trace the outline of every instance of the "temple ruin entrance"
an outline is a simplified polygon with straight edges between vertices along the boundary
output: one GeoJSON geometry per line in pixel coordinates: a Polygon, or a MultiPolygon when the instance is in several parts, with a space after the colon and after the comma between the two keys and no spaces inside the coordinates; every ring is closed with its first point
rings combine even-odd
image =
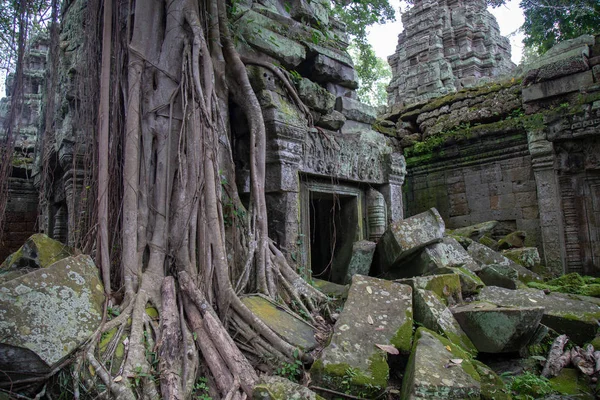
{"type": "Polygon", "coordinates": [[[310,269],[312,277],[337,283],[343,283],[347,268],[351,258],[353,243],[364,238],[364,228],[363,203],[364,199],[363,192],[358,188],[343,185],[329,184],[314,182],[307,182],[303,184],[302,197],[302,222],[305,238],[303,242],[306,256],[306,264],[310,269]]]}

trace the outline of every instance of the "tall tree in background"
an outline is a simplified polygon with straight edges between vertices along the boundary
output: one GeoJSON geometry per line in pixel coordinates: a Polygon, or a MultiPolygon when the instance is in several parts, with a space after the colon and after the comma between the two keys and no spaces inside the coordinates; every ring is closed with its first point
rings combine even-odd
{"type": "Polygon", "coordinates": [[[525,16],[525,22],[522,27],[525,37],[524,41],[525,45],[534,49],[541,55],[557,43],[564,40],[575,38],[584,34],[600,34],[600,1],[596,0],[522,0],[520,4],[525,16]]]}

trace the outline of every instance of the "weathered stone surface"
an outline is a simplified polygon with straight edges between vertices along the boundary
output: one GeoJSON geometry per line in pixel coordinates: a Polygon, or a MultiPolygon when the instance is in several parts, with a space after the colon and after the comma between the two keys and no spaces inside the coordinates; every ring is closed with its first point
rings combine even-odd
{"type": "Polygon", "coordinates": [[[461,346],[464,349],[474,354],[477,350],[469,338],[462,329],[447,306],[433,291],[416,288],[413,292],[414,321],[433,331],[442,333],[454,343],[461,346]]]}
{"type": "Polygon", "coordinates": [[[467,249],[468,252],[482,267],[488,265],[499,265],[511,268],[517,272],[519,279],[525,282],[542,280],[538,275],[528,270],[524,267],[512,261],[501,254],[477,242],[472,242],[467,249]]]}
{"type": "Polygon", "coordinates": [[[482,223],[481,223],[451,230],[447,232],[448,235],[459,236],[465,237],[476,241],[486,234],[491,234],[496,226],[498,225],[498,221],[487,221],[482,223]]]}
{"type": "Polygon", "coordinates": [[[342,283],[343,284],[347,284],[351,282],[352,278],[355,274],[364,275],[368,276],[376,246],[376,243],[365,240],[362,240],[354,243],[352,247],[352,255],[346,270],[336,270],[332,277],[333,281],[342,283]],[[335,274],[337,272],[339,276],[335,274]]]}
{"type": "Polygon", "coordinates": [[[460,244],[457,240],[451,237],[444,237],[441,242],[427,246],[422,252],[411,261],[414,269],[419,275],[427,273],[438,268],[453,267],[451,268],[464,267],[473,272],[477,272],[482,269],[460,244]]]}
{"type": "Polygon", "coordinates": [[[303,77],[297,85],[298,94],[301,100],[309,107],[319,112],[326,114],[332,112],[335,105],[336,100],[335,96],[319,85],[303,77]]]}
{"type": "Polygon", "coordinates": [[[534,247],[524,247],[517,249],[503,250],[501,254],[513,261],[529,269],[533,269],[537,267],[541,264],[541,260],[538,249],[534,247]]]}
{"type": "Polygon", "coordinates": [[[464,267],[459,267],[455,268],[451,267],[446,267],[442,268],[438,268],[432,271],[429,275],[436,275],[455,274],[459,276],[462,294],[467,295],[478,293],[481,288],[485,286],[484,282],[472,271],[464,267]]]}
{"type": "Polygon", "coordinates": [[[481,379],[481,400],[512,400],[511,393],[502,379],[488,366],[477,360],[471,360],[474,366],[481,379]]]}
{"type": "Polygon", "coordinates": [[[304,386],[300,385],[282,377],[276,376],[263,376],[260,383],[255,386],[253,390],[253,400],[322,400],[324,399],[304,386]]]}
{"type": "Polygon", "coordinates": [[[561,399],[573,399],[592,400],[598,398],[592,392],[590,385],[586,377],[579,373],[576,368],[563,368],[557,376],[549,379],[550,386],[554,390],[562,395],[561,399]]]}
{"type": "Polygon", "coordinates": [[[496,286],[511,289],[515,289],[519,288],[518,272],[507,266],[496,264],[492,264],[490,265],[486,265],[478,274],[479,278],[488,286],[496,286]]]}
{"type": "Polygon", "coordinates": [[[314,279],[313,285],[320,291],[328,296],[336,298],[346,298],[348,294],[349,289],[349,285],[342,285],[327,281],[318,279],[314,279]]]}
{"type": "Polygon", "coordinates": [[[288,68],[295,68],[306,59],[306,51],[303,45],[280,34],[269,29],[270,26],[274,24],[272,20],[249,9],[236,23],[237,28],[244,37],[247,43],[258,51],[268,55],[279,61],[288,68]]]}
{"type": "Polygon", "coordinates": [[[315,328],[291,312],[285,309],[268,299],[258,295],[250,295],[242,298],[242,302],[260,319],[275,332],[290,343],[306,351],[311,350],[317,346],[317,342],[315,338],[315,328]]]}
{"type": "Polygon", "coordinates": [[[504,307],[544,307],[545,311],[541,322],[561,334],[567,334],[571,340],[579,344],[593,339],[596,334],[600,317],[600,306],[594,303],[575,300],[553,295],[545,295],[543,291],[534,289],[520,290],[511,290],[497,287],[487,286],[482,289],[477,297],[478,300],[485,301],[504,307]]]}
{"type": "Polygon", "coordinates": [[[353,68],[331,58],[321,54],[319,54],[314,58],[312,70],[312,79],[318,82],[331,82],[336,83],[342,86],[354,89],[358,87],[358,76],[356,72],[353,68]]]}
{"type": "Polygon", "coordinates": [[[436,209],[433,208],[425,212],[409,218],[392,223],[381,238],[378,244],[377,249],[379,257],[379,267],[384,271],[390,271],[393,267],[402,276],[410,276],[408,275],[402,275],[402,266],[401,261],[428,245],[441,241],[444,235],[445,225],[443,220],[436,209]]]}
{"type": "Polygon", "coordinates": [[[474,86],[489,78],[510,72],[515,67],[510,60],[510,44],[507,38],[501,36],[498,25],[492,14],[487,11],[487,3],[482,0],[459,2],[444,0],[417,0],[412,7],[402,15],[404,30],[399,36],[396,53],[388,58],[393,76],[388,89],[388,102],[390,106],[397,104],[413,104],[423,100],[454,92],[464,87],[474,86]]]}
{"type": "MultiPolygon", "coordinates": [[[[74,253],[73,249],[43,234],[34,234],[14,253],[9,256],[0,266],[0,281],[6,281],[8,277],[2,275],[12,272],[19,274],[25,273],[38,268],[44,268],[63,258],[70,256],[74,253]]],[[[11,273],[10,277],[16,277],[15,273],[11,273]]]]}
{"type": "Polygon", "coordinates": [[[479,398],[481,394],[480,377],[472,363],[468,354],[458,346],[437,334],[422,327],[417,330],[412,353],[409,360],[403,380],[401,399],[408,399],[456,399],[479,398]]]}
{"type": "Polygon", "coordinates": [[[342,128],[347,119],[342,115],[344,114],[334,110],[329,113],[325,115],[320,116],[316,123],[317,126],[334,131],[337,131],[342,128]]]}
{"type": "Polygon", "coordinates": [[[311,376],[315,384],[342,392],[349,390],[365,393],[366,397],[378,395],[386,386],[389,372],[387,361],[387,353],[375,346],[377,344],[395,346],[400,352],[409,353],[412,342],[412,291],[410,287],[393,282],[359,275],[353,277],[348,299],[337,322],[330,343],[323,351],[320,358],[316,360],[311,369],[311,376]]]}
{"type": "Polygon", "coordinates": [[[522,94],[524,103],[532,102],[534,101],[559,95],[578,91],[582,88],[593,85],[594,79],[592,71],[587,71],[572,75],[571,75],[560,78],[531,85],[531,86],[524,88],[522,94]]]}
{"type": "Polygon", "coordinates": [[[535,307],[503,308],[489,303],[475,302],[467,305],[458,306],[452,309],[454,316],[464,331],[480,352],[494,353],[517,352],[526,346],[536,331],[544,312],[544,307],[535,307]]]}
{"type": "Polygon", "coordinates": [[[376,121],[377,111],[374,107],[356,100],[346,97],[337,97],[335,105],[335,109],[340,112],[349,120],[361,122],[368,124],[372,124],[376,121]]]}
{"type": "Polygon", "coordinates": [[[26,375],[47,368],[46,372],[66,357],[88,339],[100,324],[104,299],[103,288],[98,276],[98,271],[90,257],[86,254],[62,259],[49,266],[0,284],[0,336],[2,353],[8,358],[0,358],[0,370],[13,371],[11,363],[15,361],[36,358],[39,362],[31,366],[33,371],[27,368],[19,372],[26,375]]]}
{"type": "Polygon", "coordinates": [[[447,305],[452,305],[462,302],[462,296],[460,280],[458,274],[447,274],[445,275],[435,275],[396,280],[396,282],[411,286],[413,290],[420,289],[429,290],[435,293],[447,305]]]}
{"type": "Polygon", "coordinates": [[[520,248],[524,247],[526,238],[527,236],[526,232],[522,231],[517,231],[509,234],[505,236],[498,241],[498,249],[503,250],[514,248],[520,248]]]}
{"type": "Polygon", "coordinates": [[[361,134],[372,130],[372,125],[361,122],[350,120],[346,120],[342,128],[341,132],[344,134],[361,134]]]}

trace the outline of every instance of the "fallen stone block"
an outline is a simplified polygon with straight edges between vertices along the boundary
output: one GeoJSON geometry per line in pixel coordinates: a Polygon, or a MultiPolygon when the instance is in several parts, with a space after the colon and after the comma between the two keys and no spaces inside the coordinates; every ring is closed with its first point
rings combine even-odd
{"type": "Polygon", "coordinates": [[[506,308],[483,302],[476,302],[455,307],[451,311],[463,330],[474,344],[479,352],[494,353],[518,352],[527,345],[536,331],[544,313],[544,307],[522,307],[506,308]]]}
{"type": "Polygon", "coordinates": [[[534,269],[540,266],[541,260],[538,249],[534,247],[523,247],[523,248],[504,250],[501,253],[502,255],[519,264],[530,270],[534,269]]]}
{"type": "Polygon", "coordinates": [[[465,237],[476,241],[486,234],[490,235],[498,224],[498,221],[487,221],[485,222],[469,226],[448,231],[448,235],[458,236],[465,237]]]}
{"type": "Polygon", "coordinates": [[[15,278],[39,268],[44,268],[63,258],[73,255],[75,250],[43,234],[34,234],[15,252],[8,256],[0,266],[0,282],[15,278]]]}
{"type": "Polygon", "coordinates": [[[327,281],[318,279],[313,279],[313,286],[323,293],[330,297],[339,299],[343,298],[347,298],[348,293],[349,289],[349,285],[342,285],[327,281]]]}
{"type": "Polygon", "coordinates": [[[263,296],[257,295],[251,295],[241,298],[242,302],[260,319],[268,326],[280,336],[293,345],[307,351],[314,349],[318,345],[315,337],[316,329],[294,313],[282,307],[278,304],[263,296]]]}
{"type": "Polygon", "coordinates": [[[515,248],[521,248],[525,246],[526,234],[524,231],[516,231],[509,234],[505,236],[498,241],[498,250],[505,250],[515,248]]]}
{"type": "Polygon", "coordinates": [[[403,272],[401,261],[405,260],[410,256],[427,246],[434,243],[440,242],[444,236],[445,226],[443,219],[435,208],[432,208],[425,212],[403,220],[393,222],[385,232],[378,243],[377,248],[379,268],[385,273],[395,268],[394,274],[398,274],[397,277],[410,277],[410,271],[403,272]]]}
{"type": "Polygon", "coordinates": [[[330,343],[323,351],[311,368],[311,377],[316,386],[321,386],[341,392],[359,392],[366,395],[363,397],[376,396],[386,387],[389,373],[387,361],[387,353],[375,345],[391,345],[402,353],[410,352],[412,341],[412,289],[408,286],[385,280],[355,274],[352,280],[348,298],[336,324],[330,343]]]}
{"type": "Polygon", "coordinates": [[[472,354],[476,354],[477,350],[469,338],[462,329],[447,305],[433,292],[429,290],[415,289],[413,292],[413,299],[414,321],[433,331],[442,333],[450,340],[472,354]]]}
{"type": "Polygon", "coordinates": [[[432,271],[429,275],[436,275],[455,274],[459,276],[461,288],[461,291],[464,296],[475,294],[479,292],[481,288],[485,286],[484,282],[472,271],[464,267],[445,267],[443,268],[438,268],[432,271]]]}
{"type": "Polygon", "coordinates": [[[486,301],[504,307],[544,307],[544,314],[541,323],[553,329],[559,333],[568,335],[571,340],[580,345],[594,338],[598,329],[598,323],[600,319],[600,306],[594,303],[571,299],[560,296],[546,295],[541,290],[529,289],[512,290],[498,287],[486,286],[480,292],[476,299],[482,301],[486,301]]]}
{"type": "Polygon", "coordinates": [[[435,275],[396,280],[396,282],[408,285],[415,289],[420,289],[429,290],[435,293],[439,298],[443,300],[446,305],[454,305],[462,302],[462,294],[460,280],[459,276],[456,274],[447,274],[443,275],[435,275]]]}
{"type": "Polygon", "coordinates": [[[353,243],[352,255],[345,271],[341,269],[335,270],[333,272],[332,280],[343,284],[347,284],[351,282],[352,278],[355,274],[364,275],[368,276],[376,246],[376,243],[364,240],[353,243]]]}
{"type": "Polygon", "coordinates": [[[488,286],[496,286],[509,289],[517,289],[524,286],[518,279],[518,273],[510,267],[497,264],[492,264],[484,267],[478,274],[479,278],[488,286]]]}
{"type": "Polygon", "coordinates": [[[477,263],[459,243],[457,240],[451,237],[444,237],[441,242],[433,244],[428,246],[415,257],[408,262],[403,264],[403,268],[411,269],[414,276],[426,274],[438,268],[453,267],[464,267],[474,272],[480,271],[481,267],[477,263]],[[408,263],[411,267],[406,267],[408,263]]]}
{"type": "Polygon", "coordinates": [[[313,80],[317,82],[332,82],[348,88],[355,89],[358,87],[358,77],[357,73],[353,68],[322,54],[318,54],[313,60],[313,64],[311,69],[313,80]]]}
{"type": "Polygon", "coordinates": [[[253,390],[253,400],[323,400],[325,399],[304,386],[300,385],[282,377],[276,376],[263,376],[260,383],[255,386],[253,390]]]}
{"type": "Polygon", "coordinates": [[[533,281],[541,281],[541,277],[535,273],[505,257],[501,254],[477,242],[472,242],[467,249],[468,253],[483,267],[489,265],[499,265],[509,267],[518,273],[518,279],[526,283],[533,281]]]}
{"type": "Polygon", "coordinates": [[[8,381],[46,374],[90,338],[101,323],[104,299],[104,290],[98,276],[98,271],[91,258],[85,254],[64,258],[45,268],[37,270],[0,284],[0,371],[10,371],[0,375],[0,381],[8,381]]]}
{"type": "Polygon", "coordinates": [[[415,334],[415,343],[403,379],[401,399],[430,399],[434,398],[457,399],[480,398],[481,392],[481,379],[474,366],[469,355],[457,345],[428,329],[420,327],[415,334]]]}
{"type": "Polygon", "coordinates": [[[481,379],[481,399],[486,400],[512,400],[511,390],[506,387],[506,385],[503,380],[488,366],[477,360],[471,360],[474,366],[481,379]]]}

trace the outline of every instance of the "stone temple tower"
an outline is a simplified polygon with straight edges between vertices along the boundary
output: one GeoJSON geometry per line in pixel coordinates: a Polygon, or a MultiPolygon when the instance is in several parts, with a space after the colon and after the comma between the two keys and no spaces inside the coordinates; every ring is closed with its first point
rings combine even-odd
{"type": "Polygon", "coordinates": [[[486,0],[415,0],[413,7],[403,14],[402,19],[404,30],[399,36],[395,54],[389,57],[388,61],[392,69],[393,77],[388,89],[388,106],[407,105],[454,92],[462,88],[480,84],[492,78],[509,73],[516,66],[510,61],[511,51],[509,40],[500,35],[499,27],[495,18],[487,9],[486,0]]]}

